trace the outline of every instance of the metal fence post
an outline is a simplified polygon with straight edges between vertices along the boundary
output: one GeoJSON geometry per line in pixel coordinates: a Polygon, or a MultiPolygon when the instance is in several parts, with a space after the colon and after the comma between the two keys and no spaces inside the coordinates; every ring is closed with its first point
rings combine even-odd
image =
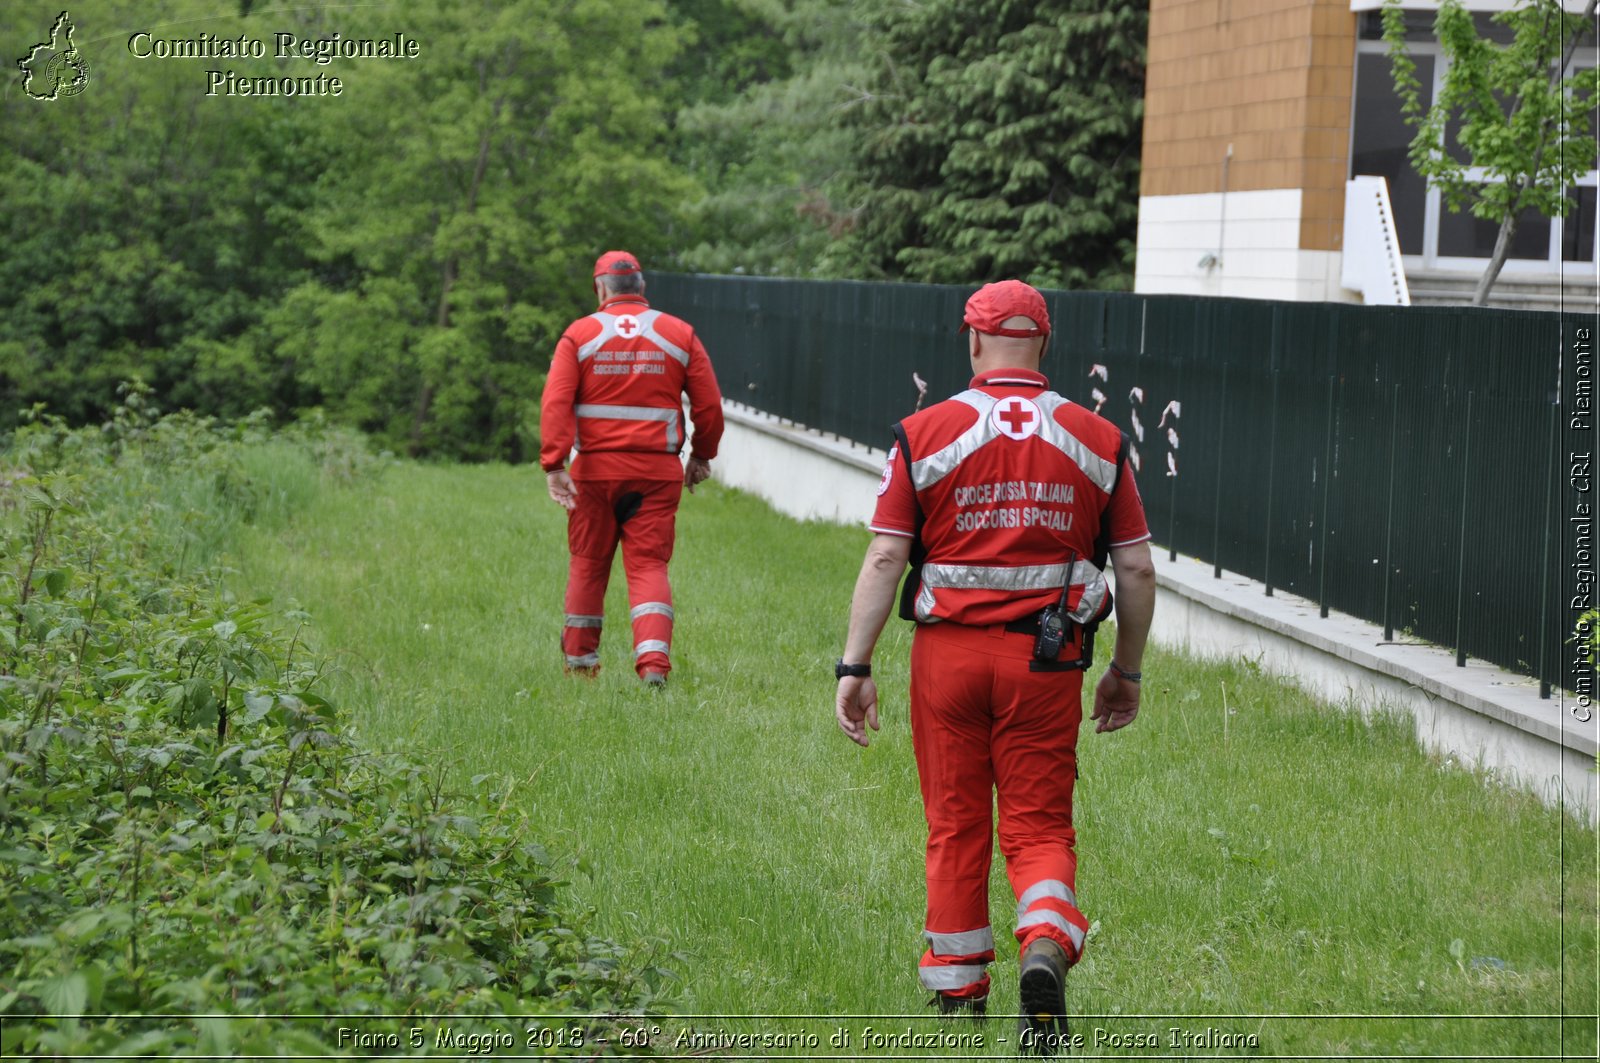
{"type": "Polygon", "coordinates": [[[1220,554],[1220,519],[1222,488],[1224,472],[1224,450],[1223,445],[1226,413],[1228,365],[1224,363],[1222,377],[1222,384],[1219,401],[1218,426],[1216,439],[1217,459],[1216,484],[1214,502],[1214,527],[1213,544],[1214,578],[1221,578],[1223,570],[1220,554]]]}
{"type": "Polygon", "coordinates": [[[1556,466],[1556,444],[1561,407],[1551,403],[1547,446],[1546,483],[1543,524],[1544,528],[1540,576],[1541,596],[1540,594],[1538,653],[1536,672],[1540,680],[1540,699],[1550,699],[1552,692],[1552,683],[1547,665],[1547,650],[1550,576],[1549,571],[1552,534],[1552,495],[1556,466]]]}
{"type": "Polygon", "coordinates": [[[1327,420],[1323,474],[1323,491],[1319,555],[1319,613],[1321,618],[1328,618],[1329,612],[1326,578],[1327,558],[1327,543],[1329,516],[1329,502],[1332,474],[1331,466],[1336,412],[1335,397],[1336,375],[1330,375],[1328,381],[1327,420]]]}
{"type": "Polygon", "coordinates": [[[1393,641],[1394,628],[1390,603],[1390,591],[1392,566],[1392,537],[1394,510],[1394,497],[1398,412],[1400,385],[1396,384],[1393,389],[1389,454],[1389,468],[1384,556],[1384,575],[1382,597],[1382,611],[1385,642],[1393,641]]]}
{"type": "Polygon", "coordinates": [[[1462,457],[1462,495],[1458,560],[1458,578],[1456,612],[1456,663],[1458,667],[1465,667],[1467,654],[1463,643],[1464,593],[1465,560],[1468,498],[1470,482],[1470,449],[1472,422],[1473,393],[1468,391],[1462,457]]]}
{"type": "Polygon", "coordinates": [[[1273,534],[1273,514],[1279,387],[1281,373],[1280,354],[1283,307],[1273,309],[1269,354],[1269,363],[1272,380],[1271,416],[1269,426],[1269,458],[1267,484],[1266,511],[1264,526],[1263,580],[1266,596],[1273,596],[1271,565],[1271,553],[1273,534]]]}
{"type": "Polygon", "coordinates": [[[1263,577],[1266,596],[1273,596],[1271,564],[1275,474],[1275,459],[1277,447],[1277,431],[1279,396],[1279,385],[1281,378],[1281,370],[1274,368],[1272,372],[1272,407],[1269,431],[1269,455],[1264,542],[1263,577]]]}

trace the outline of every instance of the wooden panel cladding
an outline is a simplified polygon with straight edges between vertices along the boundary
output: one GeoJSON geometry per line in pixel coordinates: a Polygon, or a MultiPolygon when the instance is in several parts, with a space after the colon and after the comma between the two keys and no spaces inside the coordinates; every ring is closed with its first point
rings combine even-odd
{"type": "Polygon", "coordinates": [[[1342,236],[1343,185],[1348,171],[1349,130],[1356,20],[1347,0],[1151,0],[1141,196],[1221,192],[1224,157],[1231,142],[1234,152],[1227,171],[1229,191],[1295,188],[1304,190],[1300,247],[1309,250],[1337,250],[1342,236]]]}

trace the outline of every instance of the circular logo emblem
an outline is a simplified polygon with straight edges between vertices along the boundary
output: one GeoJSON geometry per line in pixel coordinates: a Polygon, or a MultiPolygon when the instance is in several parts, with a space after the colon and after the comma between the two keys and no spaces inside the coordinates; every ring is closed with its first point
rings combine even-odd
{"type": "Polygon", "coordinates": [[[637,317],[630,314],[621,314],[616,316],[614,327],[618,335],[626,339],[633,339],[642,334],[642,326],[637,317]]]}
{"type": "Polygon", "coordinates": [[[896,443],[890,448],[877,492],[879,496],[883,495],[888,489],[892,481],[894,465],[898,452],[898,447],[896,443]]]}
{"type": "Polygon", "coordinates": [[[77,51],[63,53],[59,53],[52,57],[47,66],[45,77],[45,84],[54,86],[54,95],[58,97],[70,97],[81,93],[89,82],[89,65],[77,51]]]}
{"type": "Polygon", "coordinates": [[[990,414],[995,429],[1012,440],[1024,440],[1036,434],[1041,426],[1043,414],[1035,403],[1025,398],[1014,396],[999,401],[990,414]]]}

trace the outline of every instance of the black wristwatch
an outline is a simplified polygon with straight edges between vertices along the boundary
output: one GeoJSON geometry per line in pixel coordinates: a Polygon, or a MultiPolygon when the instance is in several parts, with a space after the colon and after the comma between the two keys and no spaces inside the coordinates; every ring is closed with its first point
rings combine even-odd
{"type": "Polygon", "coordinates": [[[846,664],[841,657],[836,661],[835,670],[836,681],[847,677],[871,677],[871,663],[846,664]]]}

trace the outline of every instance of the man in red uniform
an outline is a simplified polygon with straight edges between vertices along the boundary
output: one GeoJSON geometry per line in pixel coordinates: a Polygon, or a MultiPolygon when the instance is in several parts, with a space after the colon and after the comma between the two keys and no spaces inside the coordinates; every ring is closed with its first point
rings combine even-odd
{"type": "Polygon", "coordinates": [[[630,600],[636,672],[649,685],[663,685],[671,668],[669,654],[674,615],[668,573],[675,535],[675,515],[684,485],[690,489],[708,477],[724,428],[720,393],[708,355],[690,324],[649,307],[637,259],[625,251],[610,251],[598,258],[593,275],[598,311],[572,323],[559,340],[541,400],[541,458],[550,497],[569,511],[568,538],[570,561],[562,645],[568,674],[597,675],[605,595],[614,554],[620,540],[630,600]],[[678,458],[685,440],[682,394],[688,394],[693,426],[691,455],[685,465],[678,458]],[[575,445],[579,453],[570,472],[564,466],[575,445]]]}
{"type": "Polygon", "coordinates": [[[847,735],[864,747],[878,724],[877,692],[870,676],[870,659],[908,561],[914,564],[902,594],[901,615],[917,622],[911,657],[910,705],[913,741],[929,832],[926,852],[927,910],[920,978],[945,1011],[985,1009],[994,949],[987,894],[992,848],[991,801],[998,792],[1000,846],[1017,905],[1024,1046],[1049,1055],[1066,1035],[1063,988],[1066,969],[1080,958],[1088,925],[1074,894],[1076,862],[1071,811],[1084,670],[1090,663],[1093,624],[1112,609],[1102,568],[1108,556],[1115,570],[1117,634],[1112,661],[1095,689],[1093,716],[1100,732],[1121,729],[1137,714],[1141,663],[1154,607],[1155,579],[1143,509],[1127,458],[1126,439],[1114,425],[1051,391],[1038,369],[1050,329],[1046,305],[1037,290],[1017,280],[983,286],[967,303],[964,318],[974,376],[970,389],[896,424],[871,529],[875,534],[854,590],[845,652],[837,666],[836,720],[847,735]],[[1068,617],[1057,653],[1038,632],[1051,627],[1050,607],[1068,617]]]}

